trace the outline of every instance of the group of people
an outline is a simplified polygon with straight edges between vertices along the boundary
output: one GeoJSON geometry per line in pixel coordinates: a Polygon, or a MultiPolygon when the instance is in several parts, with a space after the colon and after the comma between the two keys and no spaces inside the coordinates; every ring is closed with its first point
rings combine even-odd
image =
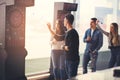
{"type": "MultiPolygon", "coordinates": [[[[67,14],[64,19],[64,27],[61,25],[63,24],[61,20],[58,19],[56,22],[54,29],[55,28],[54,30],[53,30],[50,23],[47,24],[49,30],[52,36],[51,42],[52,48],[51,52],[51,56],[53,68],[54,79],[57,80],[76,80],[75,78],[77,74],[79,64],[80,60],[79,51],[79,36],[78,32],[74,29],[73,25],[72,25],[74,21],[74,16],[71,14],[67,14]],[[67,30],[64,29],[66,28],[67,30]]],[[[108,46],[111,51],[111,57],[109,62],[109,66],[107,67],[112,68],[115,64],[116,62],[117,66],[120,66],[120,36],[118,33],[118,24],[116,23],[112,23],[110,26],[110,31],[109,33],[103,30],[100,25],[99,20],[98,22],[97,18],[91,18],[90,24],[90,28],[86,30],[83,40],[86,44],[86,48],[85,51],[83,58],[83,74],[87,73],[87,66],[90,60],[91,62],[91,66],[92,72],[95,72],[96,70],[96,63],[98,55],[98,51],[99,51],[103,44],[103,32],[108,38],[109,46],[108,46]]]]}

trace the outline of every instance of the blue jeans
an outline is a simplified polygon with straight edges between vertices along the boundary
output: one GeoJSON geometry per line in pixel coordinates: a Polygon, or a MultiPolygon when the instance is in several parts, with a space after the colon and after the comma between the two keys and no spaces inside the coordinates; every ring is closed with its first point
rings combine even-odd
{"type": "Polygon", "coordinates": [[[66,63],[66,71],[68,78],[69,79],[76,76],[77,74],[79,62],[79,60],[75,61],[66,60],[65,65],[66,63]]]}
{"type": "Polygon", "coordinates": [[[53,65],[53,71],[55,79],[64,80],[66,79],[65,64],[65,58],[64,51],[62,50],[52,50],[52,56],[51,54],[53,65]]]}
{"type": "Polygon", "coordinates": [[[115,63],[117,65],[115,66],[120,66],[120,49],[118,48],[111,48],[111,57],[109,62],[109,66],[107,67],[111,68],[114,67],[115,63]]]}
{"type": "Polygon", "coordinates": [[[95,72],[96,70],[96,65],[98,54],[98,53],[93,54],[89,52],[88,53],[84,53],[83,60],[83,74],[87,73],[87,66],[90,60],[91,60],[91,66],[92,72],[95,72]]]}

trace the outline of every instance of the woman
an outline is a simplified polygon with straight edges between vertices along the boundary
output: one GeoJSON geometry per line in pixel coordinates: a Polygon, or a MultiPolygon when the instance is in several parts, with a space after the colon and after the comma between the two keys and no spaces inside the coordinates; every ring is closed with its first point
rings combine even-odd
{"type": "Polygon", "coordinates": [[[62,27],[62,22],[59,20],[57,20],[55,26],[55,31],[52,30],[51,27],[50,23],[47,24],[49,30],[52,36],[51,44],[52,46],[52,54],[51,54],[53,66],[53,71],[55,80],[66,80],[66,75],[65,77],[66,73],[65,75],[65,68],[64,70],[65,66],[65,62],[64,49],[63,51],[62,47],[64,44],[64,39],[65,31],[63,25],[62,27]],[[56,35],[59,36],[64,36],[62,37],[56,37],[56,35]]]}
{"type": "Polygon", "coordinates": [[[116,23],[111,23],[110,28],[110,32],[109,33],[105,31],[98,25],[98,29],[100,29],[108,38],[109,46],[108,46],[111,52],[111,57],[109,62],[109,66],[107,67],[111,68],[114,67],[114,66],[116,62],[116,66],[120,66],[120,35],[118,33],[118,24],[116,23]]]}

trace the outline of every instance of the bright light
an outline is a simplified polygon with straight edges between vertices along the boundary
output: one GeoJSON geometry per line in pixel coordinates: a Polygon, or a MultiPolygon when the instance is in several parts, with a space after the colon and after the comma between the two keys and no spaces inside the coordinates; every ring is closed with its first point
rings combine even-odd
{"type": "Polygon", "coordinates": [[[51,22],[52,25],[53,17],[53,1],[51,0],[35,0],[35,5],[32,7],[28,7],[26,10],[26,42],[25,46],[28,52],[28,54],[26,58],[28,59],[29,58],[36,58],[49,57],[50,55],[50,45],[49,43],[50,39],[50,35],[46,25],[47,22],[51,22]]]}
{"type": "Polygon", "coordinates": [[[28,54],[26,58],[28,59],[31,58],[36,58],[49,57],[50,55],[51,50],[51,46],[49,42],[50,42],[50,34],[47,28],[46,23],[50,22],[53,26],[53,17],[54,9],[53,11],[54,7],[54,2],[60,2],[60,1],[64,2],[73,1],[71,0],[65,0],[67,1],[61,0],[35,0],[35,5],[32,7],[27,7],[26,12],[26,37],[25,46],[28,52],[28,54]]]}

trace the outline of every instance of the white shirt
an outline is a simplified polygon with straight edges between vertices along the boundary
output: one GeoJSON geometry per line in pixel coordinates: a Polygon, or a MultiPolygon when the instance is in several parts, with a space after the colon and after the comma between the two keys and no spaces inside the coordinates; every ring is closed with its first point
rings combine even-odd
{"type": "Polygon", "coordinates": [[[63,41],[58,41],[54,39],[51,44],[52,45],[52,49],[57,50],[63,50],[63,47],[65,43],[63,39],[63,41]]]}
{"type": "Polygon", "coordinates": [[[95,30],[91,29],[91,38],[92,36],[94,31],[95,30]]]}

